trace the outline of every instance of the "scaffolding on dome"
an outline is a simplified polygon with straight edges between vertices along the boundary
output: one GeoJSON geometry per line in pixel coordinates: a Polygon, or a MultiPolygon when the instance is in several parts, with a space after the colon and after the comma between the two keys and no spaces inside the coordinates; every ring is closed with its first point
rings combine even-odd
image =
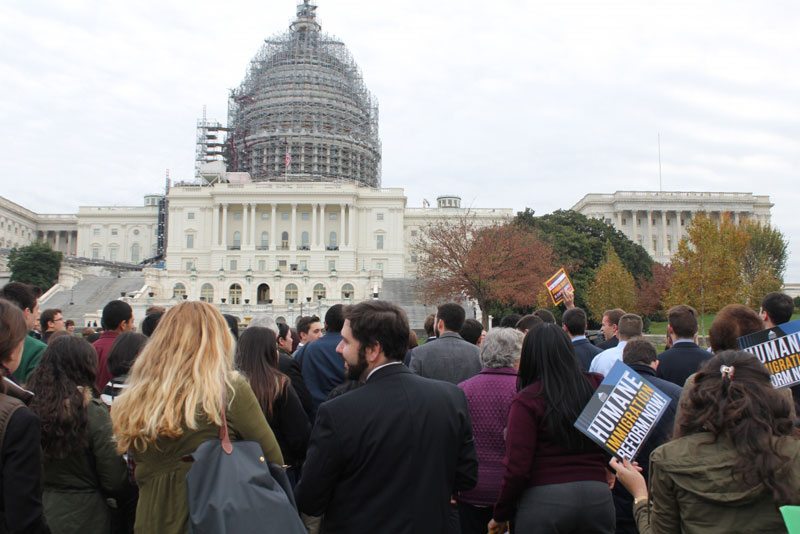
{"type": "Polygon", "coordinates": [[[297,17],[287,32],[268,39],[252,61],[250,69],[241,85],[230,93],[228,108],[228,133],[224,152],[228,171],[249,172],[253,181],[319,181],[352,182],[373,187],[380,187],[381,148],[378,133],[378,103],[366,88],[360,70],[342,41],[321,32],[316,17],[316,6],[305,0],[297,8],[297,17]]]}

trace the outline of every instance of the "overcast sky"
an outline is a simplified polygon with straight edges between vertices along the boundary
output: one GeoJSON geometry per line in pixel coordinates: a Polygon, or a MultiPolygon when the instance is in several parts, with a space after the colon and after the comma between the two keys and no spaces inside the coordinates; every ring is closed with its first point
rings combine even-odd
{"type": "MultiPolygon", "coordinates": [[[[660,132],[663,190],[752,192],[771,196],[773,222],[790,240],[792,251],[786,282],[800,282],[800,186],[800,3],[795,1],[641,2],[467,0],[435,2],[416,0],[394,3],[359,0],[319,0],[318,16],[324,30],[342,39],[362,69],[366,85],[379,100],[383,187],[404,187],[411,208],[444,193],[457,193],[469,207],[530,207],[540,214],[574,205],[585,193],[659,189],[658,136],[660,132]]],[[[38,213],[75,212],[79,205],[139,205],[144,194],[163,191],[166,169],[173,180],[192,180],[194,172],[195,126],[206,104],[209,117],[226,122],[228,89],[238,86],[264,38],[286,30],[295,13],[295,0],[243,1],[4,0],[0,5],[0,142],[5,153],[0,194],[38,213]]]]}

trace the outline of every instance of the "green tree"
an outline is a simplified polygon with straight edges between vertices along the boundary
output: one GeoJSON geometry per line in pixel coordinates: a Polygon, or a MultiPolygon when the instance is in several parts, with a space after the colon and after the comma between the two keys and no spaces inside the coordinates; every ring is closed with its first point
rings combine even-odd
{"type": "Polygon", "coordinates": [[[586,305],[590,314],[595,320],[600,321],[605,310],[619,308],[628,311],[634,310],[637,304],[636,287],[635,280],[631,274],[623,265],[613,246],[609,242],[605,248],[606,259],[597,270],[591,285],[586,294],[586,305]]]}
{"type": "Polygon", "coordinates": [[[748,306],[757,310],[760,306],[762,297],[769,292],[778,291],[783,287],[783,279],[788,259],[788,243],[784,235],[777,229],[759,222],[745,221],[742,226],[749,237],[742,259],[742,281],[745,301],[748,306]]]}
{"type": "Polygon", "coordinates": [[[586,309],[586,292],[595,276],[597,270],[604,260],[606,244],[610,243],[625,269],[637,279],[650,280],[653,261],[644,248],[630,240],[627,236],[602,220],[589,218],[573,210],[559,210],[547,215],[536,217],[532,209],[526,208],[524,212],[519,212],[515,220],[520,227],[536,230],[540,238],[552,246],[557,264],[566,268],[575,287],[575,305],[586,309]]]}
{"type": "Polygon", "coordinates": [[[742,259],[750,238],[747,232],[740,226],[736,226],[729,216],[725,216],[719,221],[714,220],[703,214],[697,214],[687,228],[688,237],[680,242],[677,253],[673,258],[674,276],[666,297],[666,305],[688,304],[694,307],[701,315],[701,334],[705,334],[704,316],[708,313],[715,312],[728,304],[742,301],[742,259]]]}
{"type": "Polygon", "coordinates": [[[45,291],[57,282],[63,253],[54,250],[45,242],[38,241],[28,246],[12,249],[9,254],[9,259],[8,263],[11,274],[10,280],[40,287],[45,291]]]}

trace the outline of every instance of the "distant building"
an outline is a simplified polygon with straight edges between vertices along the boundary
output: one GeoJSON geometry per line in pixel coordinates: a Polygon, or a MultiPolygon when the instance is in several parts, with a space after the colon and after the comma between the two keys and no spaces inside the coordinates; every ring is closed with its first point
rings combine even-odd
{"type": "Polygon", "coordinates": [[[686,226],[696,213],[705,213],[715,220],[731,213],[735,222],[746,219],[766,223],[770,223],[770,210],[773,205],[768,196],[761,196],[750,193],[722,192],[664,192],[642,191],[618,191],[612,194],[588,194],[570,208],[589,217],[601,219],[621,231],[633,241],[641,245],[657,261],[665,263],[677,252],[678,243],[686,234],[686,226]]]}
{"type": "Polygon", "coordinates": [[[38,240],[49,243],[54,250],[58,250],[67,255],[75,255],[77,246],[77,217],[73,214],[37,214],[5,198],[0,197],[0,249],[6,248],[10,249],[26,246],[38,240]]]}

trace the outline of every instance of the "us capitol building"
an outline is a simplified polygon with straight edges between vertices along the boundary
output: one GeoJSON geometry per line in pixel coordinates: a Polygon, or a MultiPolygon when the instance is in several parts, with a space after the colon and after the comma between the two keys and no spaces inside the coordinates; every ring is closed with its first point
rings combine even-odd
{"type": "MultiPolygon", "coordinates": [[[[378,105],[364,84],[361,72],[342,41],[320,31],[315,6],[304,0],[287,32],[265,40],[240,86],[229,94],[227,126],[204,117],[197,124],[196,176],[192,182],[167,183],[165,195],[146,195],[143,207],[80,207],[77,214],[39,215],[0,197],[0,249],[26,245],[40,238],[72,258],[62,268],[59,283],[42,297],[44,307],[64,307],[65,316],[93,318],[103,299],[127,298],[140,318],[146,305],[174,303],[183,299],[203,299],[240,316],[270,313],[288,320],[306,312],[323,313],[329,305],[375,298],[415,299],[409,293],[417,269],[413,245],[426,225],[466,215],[458,195],[441,194],[433,205],[410,209],[402,188],[381,188],[381,147],[378,131],[378,105]],[[112,272],[119,281],[93,288],[81,287],[112,272]],[[89,294],[103,296],[81,308],[78,301],[89,294]],[[156,257],[157,263],[135,265],[156,257]]],[[[617,192],[612,195],[588,194],[572,208],[589,216],[603,218],[643,246],[658,261],[669,261],[693,213],[704,211],[719,214],[728,212],[769,222],[770,198],[747,193],[617,192]]],[[[513,217],[511,209],[468,209],[480,225],[513,217]]]]}

